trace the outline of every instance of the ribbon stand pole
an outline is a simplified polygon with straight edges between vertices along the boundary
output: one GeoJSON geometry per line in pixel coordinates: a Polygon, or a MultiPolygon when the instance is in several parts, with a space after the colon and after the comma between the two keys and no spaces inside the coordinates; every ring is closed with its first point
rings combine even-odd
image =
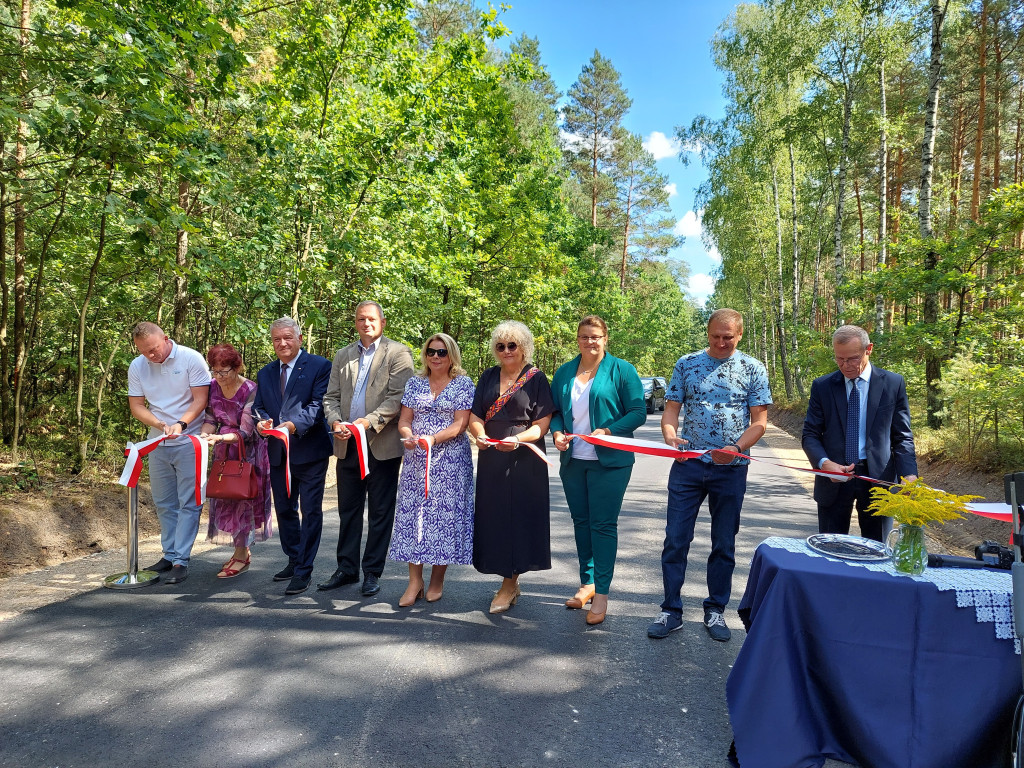
{"type": "Polygon", "coordinates": [[[159,574],[153,571],[146,570],[138,571],[138,488],[132,485],[128,490],[127,560],[127,572],[110,575],[104,579],[103,586],[114,589],[133,589],[150,585],[156,583],[159,579],[159,574]]]}

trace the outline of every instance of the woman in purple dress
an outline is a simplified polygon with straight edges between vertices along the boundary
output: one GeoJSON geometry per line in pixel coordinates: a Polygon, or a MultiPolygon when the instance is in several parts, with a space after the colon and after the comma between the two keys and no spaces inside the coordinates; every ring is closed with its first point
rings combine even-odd
{"type": "Polygon", "coordinates": [[[424,595],[423,564],[431,564],[430,584],[424,596],[429,603],[442,597],[445,572],[449,564],[471,564],[473,552],[473,471],[470,444],[465,433],[474,396],[474,386],[462,367],[460,352],[454,338],[439,332],[430,337],[421,350],[421,369],[406,384],[398,426],[406,450],[401,472],[397,507],[389,558],[409,563],[409,584],[398,605],[408,608],[424,595]],[[425,493],[428,445],[430,450],[429,495],[425,493]]]}
{"type": "Polygon", "coordinates": [[[218,578],[231,578],[247,570],[250,564],[250,546],[255,541],[264,541],[272,536],[271,502],[268,455],[265,440],[256,439],[251,410],[257,388],[255,382],[244,378],[244,364],[238,351],[231,344],[217,344],[208,351],[207,360],[214,378],[210,386],[209,401],[201,434],[211,445],[214,461],[239,458],[238,441],[244,441],[245,459],[253,464],[257,478],[258,492],[256,498],[243,500],[210,499],[208,540],[218,543],[234,545],[234,553],[217,574],[218,578]]]}

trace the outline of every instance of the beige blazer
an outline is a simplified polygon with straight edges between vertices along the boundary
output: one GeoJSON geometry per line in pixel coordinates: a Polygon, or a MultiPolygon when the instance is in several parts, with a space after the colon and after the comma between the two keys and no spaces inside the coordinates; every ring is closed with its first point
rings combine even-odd
{"type": "MultiPolygon", "coordinates": [[[[366,434],[372,455],[379,460],[398,458],[404,453],[397,427],[405,385],[414,372],[413,359],[409,347],[382,336],[372,362],[366,386],[365,401],[370,428],[366,434]]],[[[359,360],[358,341],[338,350],[333,360],[327,392],[323,401],[327,423],[329,427],[336,421],[348,422],[359,360]]],[[[344,458],[352,441],[332,438],[334,445],[334,454],[339,458],[344,458]]]]}

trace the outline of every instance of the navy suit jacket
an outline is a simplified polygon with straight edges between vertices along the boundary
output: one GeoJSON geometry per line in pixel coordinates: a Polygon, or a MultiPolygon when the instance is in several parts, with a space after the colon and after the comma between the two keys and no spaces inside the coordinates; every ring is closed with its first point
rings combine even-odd
{"type": "MultiPolygon", "coordinates": [[[[895,481],[898,476],[917,475],[917,465],[905,381],[901,375],[872,366],[866,406],[866,475],[880,480],[895,481]]],[[[822,459],[827,458],[845,466],[845,447],[847,424],[847,398],[845,378],[839,370],[818,378],[812,384],[802,436],[802,446],[813,467],[817,469],[822,459]]],[[[840,486],[822,475],[815,478],[814,499],[820,504],[827,505],[834,501],[840,486]]]]}
{"type": "MultiPolygon", "coordinates": [[[[275,360],[263,367],[256,376],[257,390],[252,409],[257,421],[268,417],[278,424],[287,421],[294,423],[297,432],[289,439],[291,464],[305,464],[331,456],[333,445],[324,417],[323,399],[327,389],[331,370],[331,362],[323,357],[311,354],[303,349],[295,360],[283,398],[280,391],[281,361],[275,360]]],[[[280,466],[284,460],[284,447],[280,440],[271,437],[268,441],[269,458],[271,466],[280,466]]]]}

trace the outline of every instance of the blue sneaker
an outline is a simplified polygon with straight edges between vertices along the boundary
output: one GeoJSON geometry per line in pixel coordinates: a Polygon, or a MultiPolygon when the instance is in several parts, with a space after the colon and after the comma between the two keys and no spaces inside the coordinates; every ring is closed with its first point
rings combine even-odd
{"type": "Polygon", "coordinates": [[[720,610],[712,608],[705,611],[704,618],[704,624],[710,637],[714,640],[722,642],[726,642],[730,640],[731,636],[731,632],[725,622],[723,614],[720,610]]]}
{"type": "Polygon", "coordinates": [[[647,634],[649,638],[658,639],[662,639],[668,636],[672,632],[678,630],[682,627],[681,617],[668,612],[662,611],[654,622],[649,625],[647,634]]]}

